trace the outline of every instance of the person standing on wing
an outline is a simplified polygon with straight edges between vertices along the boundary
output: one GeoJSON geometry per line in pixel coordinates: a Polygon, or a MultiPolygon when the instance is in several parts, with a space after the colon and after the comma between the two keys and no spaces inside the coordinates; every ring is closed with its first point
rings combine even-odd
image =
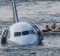
{"type": "Polygon", "coordinates": [[[54,22],[52,26],[50,27],[54,29],[56,28],[56,24],[54,22]]]}
{"type": "Polygon", "coordinates": [[[50,29],[48,25],[45,26],[46,31],[51,31],[52,29],[51,27],[50,29]]]}

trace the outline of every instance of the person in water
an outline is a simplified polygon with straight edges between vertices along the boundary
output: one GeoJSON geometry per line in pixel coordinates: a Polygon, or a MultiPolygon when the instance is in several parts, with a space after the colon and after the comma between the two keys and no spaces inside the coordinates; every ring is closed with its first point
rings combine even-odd
{"type": "Polygon", "coordinates": [[[52,26],[50,27],[54,29],[56,28],[56,24],[54,22],[52,26]]]}

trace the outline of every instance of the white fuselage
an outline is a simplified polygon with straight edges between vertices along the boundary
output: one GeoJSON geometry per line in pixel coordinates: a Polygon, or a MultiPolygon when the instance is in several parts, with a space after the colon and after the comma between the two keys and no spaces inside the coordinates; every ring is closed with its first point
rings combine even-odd
{"type": "Polygon", "coordinates": [[[10,36],[8,40],[15,42],[17,44],[21,45],[34,44],[37,40],[37,38],[38,40],[37,35],[34,30],[32,26],[30,26],[32,25],[26,22],[19,22],[14,24],[10,27],[9,32],[10,32],[9,35],[10,33],[9,37],[10,36]]]}

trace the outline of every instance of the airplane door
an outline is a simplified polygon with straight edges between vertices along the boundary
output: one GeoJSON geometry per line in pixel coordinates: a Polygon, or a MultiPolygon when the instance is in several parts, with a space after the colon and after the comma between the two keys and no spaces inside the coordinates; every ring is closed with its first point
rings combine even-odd
{"type": "Polygon", "coordinates": [[[2,35],[1,40],[1,44],[6,44],[7,43],[7,39],[8,29],[5,29],[2,35]]]}
{"type": "Polygon", "coordinates": [[[34,29],[36,30],[38,37],[38,44],[37,42],[38,45],[42,44],[43,36],[43,34],[37,25],[34,25],[34,29]]]}

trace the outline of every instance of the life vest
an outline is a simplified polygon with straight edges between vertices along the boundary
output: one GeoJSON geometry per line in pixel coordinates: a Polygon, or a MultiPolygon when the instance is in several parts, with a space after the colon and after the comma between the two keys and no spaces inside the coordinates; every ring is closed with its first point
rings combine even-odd
{"type": "Polygon", "coordinates": [[[49,30],[53,30],[53,28],[49,28],[49,30]]]}
{"type": "Polygon", "coordinates": [[[54,29],[47,26],[49,25],[46,25],[46,30],[48,30],[49,31],[54,29]]]}

